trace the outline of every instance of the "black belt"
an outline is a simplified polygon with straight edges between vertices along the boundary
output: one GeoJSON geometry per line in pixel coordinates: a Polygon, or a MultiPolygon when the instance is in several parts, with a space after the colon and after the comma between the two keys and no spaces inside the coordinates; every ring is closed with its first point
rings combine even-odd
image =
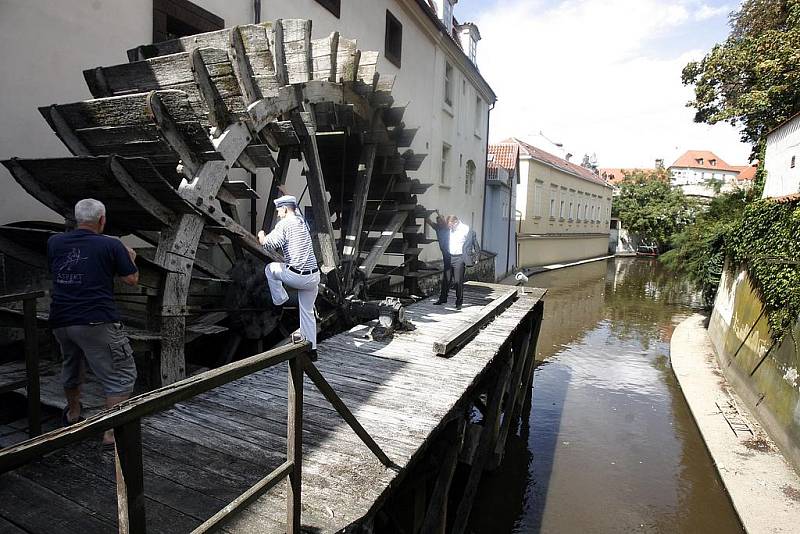
{"type": "Polygon", "coordinates": [[[289,266],[288,269],[293,272],[300,275],[309,275],[318,272],[319,268],[316,268],[309,270],[302,271],[291,266],[289,266]]]}

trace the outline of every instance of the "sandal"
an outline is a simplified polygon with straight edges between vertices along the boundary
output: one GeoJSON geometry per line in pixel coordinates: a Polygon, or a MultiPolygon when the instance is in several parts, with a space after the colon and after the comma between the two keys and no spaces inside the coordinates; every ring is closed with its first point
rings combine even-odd
{"type": "MultiPolygon", "coordinates": [[[[79,416],[77,420],[73,421],[69,421],[68,417],[69,407],[65,406],[62,411],[61,423],[62,427],[67,427],[85,420],[85,417],[79,416]]],[[[83,409],[82,404],[80,404],[80,408],[81,414],[83,409]]]]}

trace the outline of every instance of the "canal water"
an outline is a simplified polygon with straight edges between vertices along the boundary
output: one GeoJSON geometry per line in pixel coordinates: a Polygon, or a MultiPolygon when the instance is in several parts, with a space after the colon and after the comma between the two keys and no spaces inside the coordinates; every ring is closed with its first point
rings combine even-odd
{"type": "Polygon", "coordinates": [[[504,462],[496,472],[484,475],[468,530],[477,534],[523,533],[739,533],[743,532],[692,419],[669,365],[669,340],[676,325],[700,303],[686,283],[665,271],[658,261],[632,258],[603,261],[536,275],[529,280],[531,286],[548,288],[544,318],[538,346],[531,409],[523,420],[518,437],[510,438],[504,462]]]}

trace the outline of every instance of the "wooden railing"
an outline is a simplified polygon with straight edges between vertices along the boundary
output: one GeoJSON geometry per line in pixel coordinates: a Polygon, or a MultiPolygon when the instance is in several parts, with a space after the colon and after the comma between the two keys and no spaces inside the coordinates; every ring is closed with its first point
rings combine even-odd
{"type": "Polygon", "coordinates": [[[37,328],[36,299],[44,297],[44,291],[2,295],[0,297],[0,304],[23,302],[23,313],[25,360],[26,367],[25,380],[12,382],[0,385],[0,392],[12,390],[25,386],[27,394],[28,433],[30,437],[38,436],[41,432],[40,388],[39,375],[39,361],[37,328]]]}
{"type": "Polygon", "coordinates": [[[311,345],[306,341],[271,350],[191,377],[181,381],[135,397],[84,421],[37,437],[0,451],[0,474],[14,469],[35,458],[113,428],[116,442],[116,467],[119,531],[132,534],[145,533],[145,501],[143,479],[141,418],[261,370],[288,362],[288,402],[287,457],[285,462],[197,528],[194,533],[208,532],[218,529],[227,518],[288,477],[287,492],[287,533],[300,534],[302,471],[303,373],[307,374],[320,391],[382,463],[388,467],[396,467],[351,413],[307,356],[311,345]]]}

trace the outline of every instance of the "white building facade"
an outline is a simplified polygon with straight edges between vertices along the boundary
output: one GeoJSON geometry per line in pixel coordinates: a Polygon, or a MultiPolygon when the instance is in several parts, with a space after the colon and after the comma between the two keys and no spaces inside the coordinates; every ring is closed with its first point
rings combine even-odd
{"type": "Polygon", "coordinates": [[[680,157],[668,168],[673,186],[681,189],[685,195],[703,199],[710,199],[720,193],[729,192],[738,187],[749,187],[752,181],[754,170],[747,166],[731,166],[712,152],[706,151],[691,150],[686,152],[680,157]]]}
{"type": "MultiPolygon", "coordinates": [[[[397,76],[393,91],[396,106],[408,104],[403,120],[407,128],[420,128],[410,148],[417,154],[429,154],[419,170],[409,176],[434,185],[417,200],[427,208],[456,214],[479,232],[482,227],[489,111],[497,97],[476,67],[478,30],[471,24],[458,25],[452,17],[454,1],[440,0],[441,12],[428,0],[192,0],[73,0],[64,3],[45,0],[1,0],[0,5],[0,47],[18,52],[4,57],[6,76],[0,77],[0,114],[4,127],[0,132],[0,159],[68,156],[68,152],[37,112],[37,107],[92,98],[81,73],[86,69],[128,62],[126,51],[137,46],[177,36],[281,18],[311,18],[314,39],[339,31],[342,36],[358,39],[359,49],[379,51],[378,72],[397,76]]],[[[26,193],[2,167],[0,171],[0,224],[26,220],[57,220],[61,218],[26,193]]],[[[271,181],[270,171],[259,171],[255,188],[261,199],[257,204],[258,219],[262,216],[271,181]]],[[[299,163],[290,170],[289,191],[299,196],[302,191],[299,163]]],[[[437,245],[429,243],[419,258],[423,260],[440,258],[437,245]]],[[[249,220],[251,207],[245,200],[240,207],[241,220],[249,220]]]]}
{"type": "Polygon", "coordinates": [[[763,197],[778,197],[800,193],[800,113],[773,130],[767,136],[764,166],[766,174],[763,197]]]}

